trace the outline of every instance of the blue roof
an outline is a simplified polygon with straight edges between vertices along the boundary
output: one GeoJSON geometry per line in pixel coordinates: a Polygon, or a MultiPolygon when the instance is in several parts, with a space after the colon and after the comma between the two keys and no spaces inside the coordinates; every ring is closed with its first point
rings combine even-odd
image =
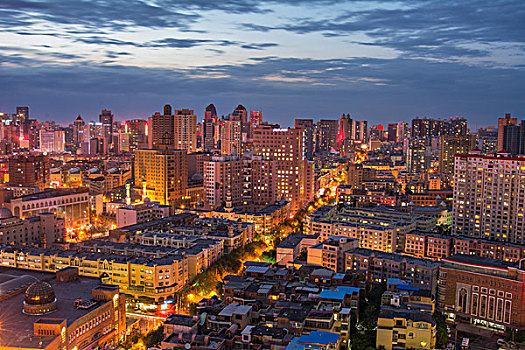
{"type": "Polygon", "coordinates": [[[405,290],[414,291],[418,291],[419,289],[420,288],[410,286],[408,283],[400,279],[396,278],[391,278],[387,279],[387,285],[396,285],[399,290],[405,290]]]}
{"type": "Polygon", "coordinates": [[[311,331],[310,334],[301,336],[298,341],[299,343],[304,344],[320,345],[327,346],[330,344],[335,344],[338,342],[340,335],[336,333],[321,331],[311,331]]]}
{"type": "Polygon", "coordinates": [[[343,300],[346,295],[359,292],[359,288],[355,287],[339,286],[335,289],[337,290],[323,289],[320,294],[318,298],[328,299],[339,300],[343,300]]]}
{"type": "Polygon", "coordinates": [[[336,279],[344,279],[345,275],[346,274],[341,273],[337,273],[331,278],[336,279]]]}
{"type": "Polygon", "coordinates": [[[338,333],[327,332],[321,331],[313,331],[306,335],[302,335],[301,337],[297,337],[293,338],[286,348],[286,350],[318,350],[322,347],[326,347],[331,344],[337,344],[340,336],[338,333]]]}
{"type": "Polygon", "coordinates": [[[388,278],[387,281],[387,285],[402,285],[406,284],[406,282],[398,278],[388,278]]]}

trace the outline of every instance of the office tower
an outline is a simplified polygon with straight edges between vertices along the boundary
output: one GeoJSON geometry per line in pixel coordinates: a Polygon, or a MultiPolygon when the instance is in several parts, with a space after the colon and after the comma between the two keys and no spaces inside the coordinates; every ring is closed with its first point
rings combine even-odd
{"type": "Polygon", "coordinates": [[[503,128],[503,146],[501,151],[515,155],[521,154],[521,155],[525,154],[525,121],[521,121],[520,126],[514,125],[505,125],[503,128]]]}
{"type": "Polygon", "coordinates": [[[217,114],[216,107],[213,105],[215,104],[211,104],[207,106],[205,110],[204,119],[205,121],[210,120],[216,120],[217,118],[217,114]]]}
{"type": "Polygon", "coordinates": [[[186,150],[172,150],[168,149],[162,150],[140,149],[135,151],[134,172],[135,187],[141,189],[144,198],[146,197],[153,201],[159,202],[163,205],[169,205],[176,206],[182,203],[186,194],[188,177],[187,154],[186,150]]]}
{"type": "Polygon", "coordinates": [[[388,136],[387,140],[390,142],[396,142],[398,141],[397,137],[398,133],[397,132],[398,128],[398,124],[396,123],[391,123],[389,124],[388,125],[388,136]]]}
{"type": "Polygon", "coordinates": [[[455,161],[454,159],[455,155],[460,154],[467,154],[471,150],[475,148],[476,138],[472,135],[457,136],[455,135],[445,135],[440,138],[439,168],[441,173],[449,174],[453,174],[454,170],[454,165],[455,161]]]}
{"type": "Polygon", "coordinates": [[[525,231],[525,157],[507,157],[499,155],[482,155],[472,152],[467,155],[456,155],[455,160],[453,206],[453,233],[457,235],[472,236],[523,244],[525,231]]]}
{"type": "Polygon", "coordinates": [[[112,148],[113,138],[112,140],[113,130],[113,126],[114,116],[111,111],[112,110],[106,110],[104,109],[99,116],[99,121],[102,125],[104,130],[103,134],[104,142],[104,152],[107,153],[112,148]]]}
{"type": "Polygon", "coordinates": [[[277,198],[284,198],[292,203],[292,209],[298,209],[313,198],[313,166],[304,157],[304,146],[303,129],[277,129],[270,125],[263,124],[254,128],[253,142],[254,154],[259,155],[266,159],[275,161],[274,170],[274,175],[276,183],[276,192],[277,198]]]}
{"type": "Polygon", "coordinates": [[[320,120],[316,125],[316,152],[329,152],[337,148],[338,120],[320,120]]]}
{"type": "Polygon", "coordinates": [[[353,144],[353,137],[352,139],[353,132],[352,128],[353,124],[353,121],[348,113],[348,115],[343,114],[339,121],[339,125],[337,139],[337,148],[343,156],[344,156],[351,151],[353,144]]]}
{"type": "Polygon", "coordinates": [[[221,155],[235,155],[239,156],[242,155],[242,125],[240,120],[229,120],[227,119],[222,121],[221,138],[221,155]]]}
{"type": "Polygon", "coordinates": [[[37,186],[41,189],[46,188],[49,181],[49,162],[47,157],[43,155],[23,154],[19,154],[10,157],[8,162],[9,170],[9,182],[11,185],[24,187],[33,186],[37,186]]]}
{"type": "Polygon", "coordinates": [[[16,113],[13,117],[13,120],[19,124],[20,125],[22,125],[28,118],[29,120],[29,107],[27,106],[20,106],[16,107],[16,113]]]}
{"type": "Polygon", "coordinates": [[[164,105],[164,113],[162,114],[158,112],[154,113],[150,119],[149,124],[151,127],[151,138],[150,147],[154,149],[173,149],[175,140],[175,119],[172,114],[171,105],[164,105]]]}
{"type": "Polygon", "coordinates": [[[305,151],[304,155],[308,160],[312,160],[315,152],[315,126],[312,119],[294,119],[294,129],[302,128],[304,137],[304,147],[305,151]]]}
{"type": "Polygon", "coordinates": [[[477,137],[477,148],[481,150],[484,153],[497,153],[497,146],[498,132],[496,128],[492,126],[493,127],[488,127],[484,129],[479,129],[477,137]]]}
{"type": "Polygon", "coordinates": [[[80,114],[79,114],[77,118],[75,120],[73,124],[73,142],[76,146],[77,145],[85,140],[84,139],[83,135],[85,123],[80,114]]]}
{"type": "Polygon", "coordinates": [[[215,148],[216,146],[215,138],[216,126],[218,123],[217,113],[214,105],[211,104],[206,107],[205,111],[203,124],[202,129],[203,127],[203,147],[204,151],[209,151],[215,148]]]}
{"type": "Polygon", "coordinates": [[[430,167],[431,157],[431,151],[430,146],[428,140],[424,139],[415,138],[410,140],[407,151],[407,169],[409,173],[416,174],[426,174],[430,167]]]}
{"type": "Polygon", "coordinates": [[[504,118],[498,118],[498,128],[497,147],[497,152],[504,151],[504,134],[505,126],[517,126],[517,118],[512,118],[510,113],[506,113],[504,118]]]}
{"type": "Polygon", "coordinates": [[[250,111],[250,117],[249,115],[250,120],[250,124],[253,125],[261,124],[263,121],[263,116],[262,111],[250,111]]]}
{"type": "Polygon", "coordinates": [[[127,120],[124,125],[125,130],[129,135],[129,151],[133,153],[137,149],[143,149],[148,148],[148,144],[149,128],[148,122],[142,119],[134,119],[130,120],[127,120]]]}
{"type": "Polygon", "coordinates": [[[245,107],[241,105],[238,105],[233,112],[229,117],[230,120],[237,120],[241,122],[243,126],[248,124],[247,119],[248,119],[247,116],[248,116],[247,111],[245,107]]]}
{"type": "Polygon", "coordinates": [[[50,153],[59,153],[64,152],[65,148],[65,136],[64,131],[46,131],[42,129],[40,131],[40,151],[50,153]]]}
{"type": "Polygon", "coordinates": [[[178,150],[185,150],[188,152],[195,152],[197,149],[197,119],[195,114],[193,110],[187,109],[182,109],[180,110],[175,110],[174,115],[174,148],[178,150]]]}

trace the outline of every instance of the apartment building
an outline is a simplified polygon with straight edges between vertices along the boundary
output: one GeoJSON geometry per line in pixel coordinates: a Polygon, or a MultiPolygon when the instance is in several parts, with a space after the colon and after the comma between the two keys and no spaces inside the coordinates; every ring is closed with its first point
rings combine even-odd
{"type": "Polygon", "coordinates": [[[502,155],[482,155],[476,152],[472,152],[467,155],[456,155],[455,160],[454,186],[453,225],[453,234],[523,244],[525,239],[525,157],[509,157],[502,155]]]}
{"type": "Polygon", "coordinates": [[[126,255],[104,253],[102,248],[98,248],[91,251],[73,251],[51,250],[18,246],[0,246],[0,265],[9,267],[26,269],[35,271],[54,272],[69,267],[75,267],[79,269],[79,275],[84,276],[98,278],[102,277],[103,282],[118,285],[122,292],[150,303],[159,303],[169,299],[173,299],[174,294],[188,283],[188,259],[179,255],[172,255],[155,258],[141,256],[128,250],[126,255]]]}

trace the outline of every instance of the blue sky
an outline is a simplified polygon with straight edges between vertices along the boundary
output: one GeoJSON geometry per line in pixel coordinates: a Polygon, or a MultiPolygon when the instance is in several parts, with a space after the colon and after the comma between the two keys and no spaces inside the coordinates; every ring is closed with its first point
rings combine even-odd
{"type": "Polygon", "coordinates": [[[193,108],[201,118],[206,104],[215,103],[220,114],[228,114],[238,104],[263,112],[265,119],[287,125],[296,117],[335,118],[344,113],[375,123],[409,120],[416,116],[445,117],[459,115],[467,117],[474,126],[494,124],[497,117],[508,111],[522,117],[525,105],[525,2],[521,0],[509,1],[423,1],[240,0],[220,1],[198,0],[101,0],[97,1],[67,0],[1,0],[0,9],[0,111],[13,112],[16,105],[29,105],[34,116],[42,120],[72,121],[79,112],[88,120],[94,119],[102,108],[111,108],[118,118],[147,117],[168,102],[175,108],[193,108]]]}

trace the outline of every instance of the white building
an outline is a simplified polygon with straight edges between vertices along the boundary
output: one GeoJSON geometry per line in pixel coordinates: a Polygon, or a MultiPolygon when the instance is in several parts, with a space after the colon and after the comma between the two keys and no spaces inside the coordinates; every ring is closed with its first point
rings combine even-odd
{"type": "Polygon", "coordinates": [[[453,234],[478,237],[516,243],[524,243],[525,229],[525,156],[509,157],[500,154],[494,155],[482,155],[478,153],[472,152],[466,155],[456,155],[455,160],[453,214],[453,234]]]}
{"type": "Polygon", "coordinates": [[[41,152],[54,153],[59,153],[64,152],[65,148],[65,135],[64,131],[50,131],[40,130],[40,148],[41,152]]]}
{"type": "Polygon", "coordinates": [[[132,205],[127,205],[116,209],[116,222],[117,228],[138,224],[161,218],[168,217],[170,214],[170,207],[166,205],[162,205],[158,202],[151,202],[146,199],[144,203],[132,205]]]}

